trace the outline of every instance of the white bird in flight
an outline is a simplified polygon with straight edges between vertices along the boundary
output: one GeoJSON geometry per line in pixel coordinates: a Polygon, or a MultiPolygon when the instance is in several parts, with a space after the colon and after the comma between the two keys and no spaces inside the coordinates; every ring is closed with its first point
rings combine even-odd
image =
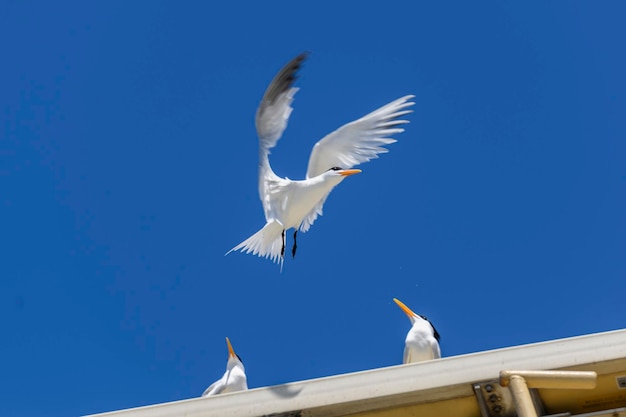
{"type": "Polygon", "coordinates": [[[229,354],[227,364],[226,371],[222,377],[211,385],[203,392],[202,397],[209,396],[238,391],[247,390],[247,380],[244,366],[239,356],[234,351],[228,337],[226,338],[229,354]]]}
{"type": "Polygon", "coordinates": [[[285,248],[285,230],[295,228],[292,256],[295,256],[297,246],[296,241],[298,230],[306,233],[322,211],[324,203],[332,189],[347,177],[362,171],[351,167],[378,157],[378,154],[389,152],[382,146],[397,142],[389,136],[405,131],[399,126],[409,122],[398,118],[412,111],[407,108],[415,104],[410,101],[414,96],[408,95],[391,102],[359,119],[345,125],[327,135],[315,144],[310,156],[305,180],[292,180],[277,176],[271,168],[269,160],[270,149],[275,146],[285,129],[292,110],[291,104],[298,89],[293,86],[298,70],[308,54],[302,53],[293,59],[280,70],[268,87],[257,110],[255,123],[259,141],[259,192],[267,222],[262,229],[229,251],[240,251],[268,258],[275,262],[283,263],[285,248]]]}
{"type": "Polygon", "coordinates": [[[440,358],[441,356],[439,343],[440,335],[430,321],[424,316],[415,313],[398,299],[394,298],[394,302],[399,306],[410,319],[412,326],[406,337],[403,358],[403,364],[425,361],[440,358]]]}

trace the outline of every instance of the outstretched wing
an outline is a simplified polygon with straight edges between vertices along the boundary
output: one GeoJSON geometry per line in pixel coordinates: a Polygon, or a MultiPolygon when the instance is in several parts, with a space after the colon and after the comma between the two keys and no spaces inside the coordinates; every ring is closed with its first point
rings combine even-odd
{"type": "Polygon", "coordinates": [[[308,54],[302,53],[293,59],[278,72],[266,90],[256,113],[256,128],[259,139],[259,194],[265,208],[264,196],[267,194],[265,188],[265,178],[275,176],[271,170],[268,158],[271,149],[275,146],[285,129],[292,110],[291,104],[298,88],[293,87],[298,71],[308,54]]]}
{"type": "Polygon", "coordinates": [[[382,146],[397,142],[388,136],[405,131],[399,126],[409,122],[398,118],[413,111],[407,108],[415,104],[410,101],[414,95],[407,95],[392,102],[380,108],[357,120],[342,126],[319,141],[314,146],[310,156],[306,178],[313,178],[333,167],[338,167],[346,169],[378,157],[378,154],[389,152],[382,146]]]}
{"type": "Polygon", "coordinates": [[[274,147],[281,136],[287,125],[288,119],[293,109],[291,106],[294,96],[298,89],[292,86],[297,77],[297,72],[305,58],[307,57],[307,53],[303,53],[294,58],[279,71],[266,90],[259,106],[257,110],[255,123],[260,143],[260,147],[261,153],[266,154],[274,147]]]}

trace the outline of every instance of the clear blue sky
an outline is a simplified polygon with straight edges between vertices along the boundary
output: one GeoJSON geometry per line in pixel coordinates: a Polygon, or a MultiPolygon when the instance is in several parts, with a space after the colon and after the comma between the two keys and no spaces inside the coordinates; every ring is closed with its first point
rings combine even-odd
{"type": "Polygon", "coordinates": [[[0,320],[0,416],[76,416],[199,396],[226,369],[226,335],[245,362],[251,388],[399,364],[409,321],[391,299],[395,296],[433,321],[441,334],[444,357],[626,327],[626,60],[624,52],[626,6],[621,2],[358,2],[320,2],[303,7],[293,2],[153,2],[3,1],[0,5],[0,320]],[[274,263],[249,255],[223,253],[263,226],[264,219],[257,193],[257,145],[253,113],[268,83],[281,66],[304,49],[312,52],[302,70],[290,125],[271,158],[277,174],[302,179],[312,145],[325,134],[404,94],[416,94],[411,123],[386,155],[361,167],[364,173],[347,179],[329,196],[324,214],[300,240],[297,259],[287,259],[282,275],[274,263]]]}

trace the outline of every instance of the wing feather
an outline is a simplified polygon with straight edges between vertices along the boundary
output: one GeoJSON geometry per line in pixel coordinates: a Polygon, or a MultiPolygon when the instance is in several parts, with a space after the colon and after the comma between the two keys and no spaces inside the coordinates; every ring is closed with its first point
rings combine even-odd
{"type": "Polygon", "coordinates": [[[307,232],[312,225],[319,216],[323,215],[323,207],[326,200],[329,194],[326,194],[308,214],[304,218],[302,222],[299,227],[300,232],[307,232]]]}
{"type": "Polygon", "coordinates": [[[414,95],[408,95],[389,103],[359,119],[342,126],[316,143],[311,153],[307,171],[307,178],[313,178],[336,166],[347,169],[375,158],[380,154],[389,152],[384,146],[397,142],[389,136],[405,131],[400,126],[409,122],[398,118],[413,111],[407,108],[415,104],[409,101],[414,95]]]}
{"type": "Polygon", "coordinates": [[[431,347],[432,349],[433,355],[433,359],[436,359],[441,358],[441,353],[440,346],[437,342],[433,342],[431,347]]]}
{"type": "Polygon", "coordinates": [[[405,348],[403,354],[403,364],[406,364],[411,363],[411,348],[410,350],[408,346],[406,347],[405,348]]]}
{"type": "Polygon", "coordinates": [[[216,395],[220,394],[224,390],[225,386],[223,379],[223,378],[216,381],[212,384],[203,392],[202,397],[216,395]]]}
{"type": "Polygon", "coordinates": [[[260,149],[261,153],[267,155],[270,149],[274,147],[286,128],[289,117],[293,109],[291,105],[295,94],[299,88],[292,87],[297,77],[297,73],[308,54],[303,53],[294,58],[279,71],[268,86],[257,110],[255,123],[260,143],[260,149]]]}
{"type": "Polygon", "coordinates": [[[260,198],[267,212],[268,206],[266,200],[268,196],[266,180],[280,180],[271,169],[269,162],[270,149],[274,147],[282,135],[287,126],[288,120],[293,109],[291,105],[298,88],[293,87],[298,71],[308,54],[303,52],[285,65],[276,75],[266,90],[257,111],[255,122],[259,143],[259,181],[258,185],[260,198]]]}

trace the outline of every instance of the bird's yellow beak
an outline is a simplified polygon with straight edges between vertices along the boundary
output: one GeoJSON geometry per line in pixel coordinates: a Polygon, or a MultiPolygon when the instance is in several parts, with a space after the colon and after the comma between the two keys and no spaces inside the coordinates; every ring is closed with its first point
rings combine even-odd
{"type": "Polygon", "coordinates": [[[360,173],[363,172],[359,169],[349,169],[345,170],[340,171],[340,175],[348,177],[346,176],[348,176],[360,173]]]}
{"type": "Polygon", "coordinates": [[[395,298],[393,298],[393,300],[403,311],[409,318],[412,318],[416,316],[416,315],[412,310],[399,300],[395,298]]]}
{"type": "Polygon", "coordinates": [[[228,337],[226,337],[226,340],[228,348],[229,353],[229,357],[236,357],[236,355],[234,351],[230,341],[228,337]]]}

